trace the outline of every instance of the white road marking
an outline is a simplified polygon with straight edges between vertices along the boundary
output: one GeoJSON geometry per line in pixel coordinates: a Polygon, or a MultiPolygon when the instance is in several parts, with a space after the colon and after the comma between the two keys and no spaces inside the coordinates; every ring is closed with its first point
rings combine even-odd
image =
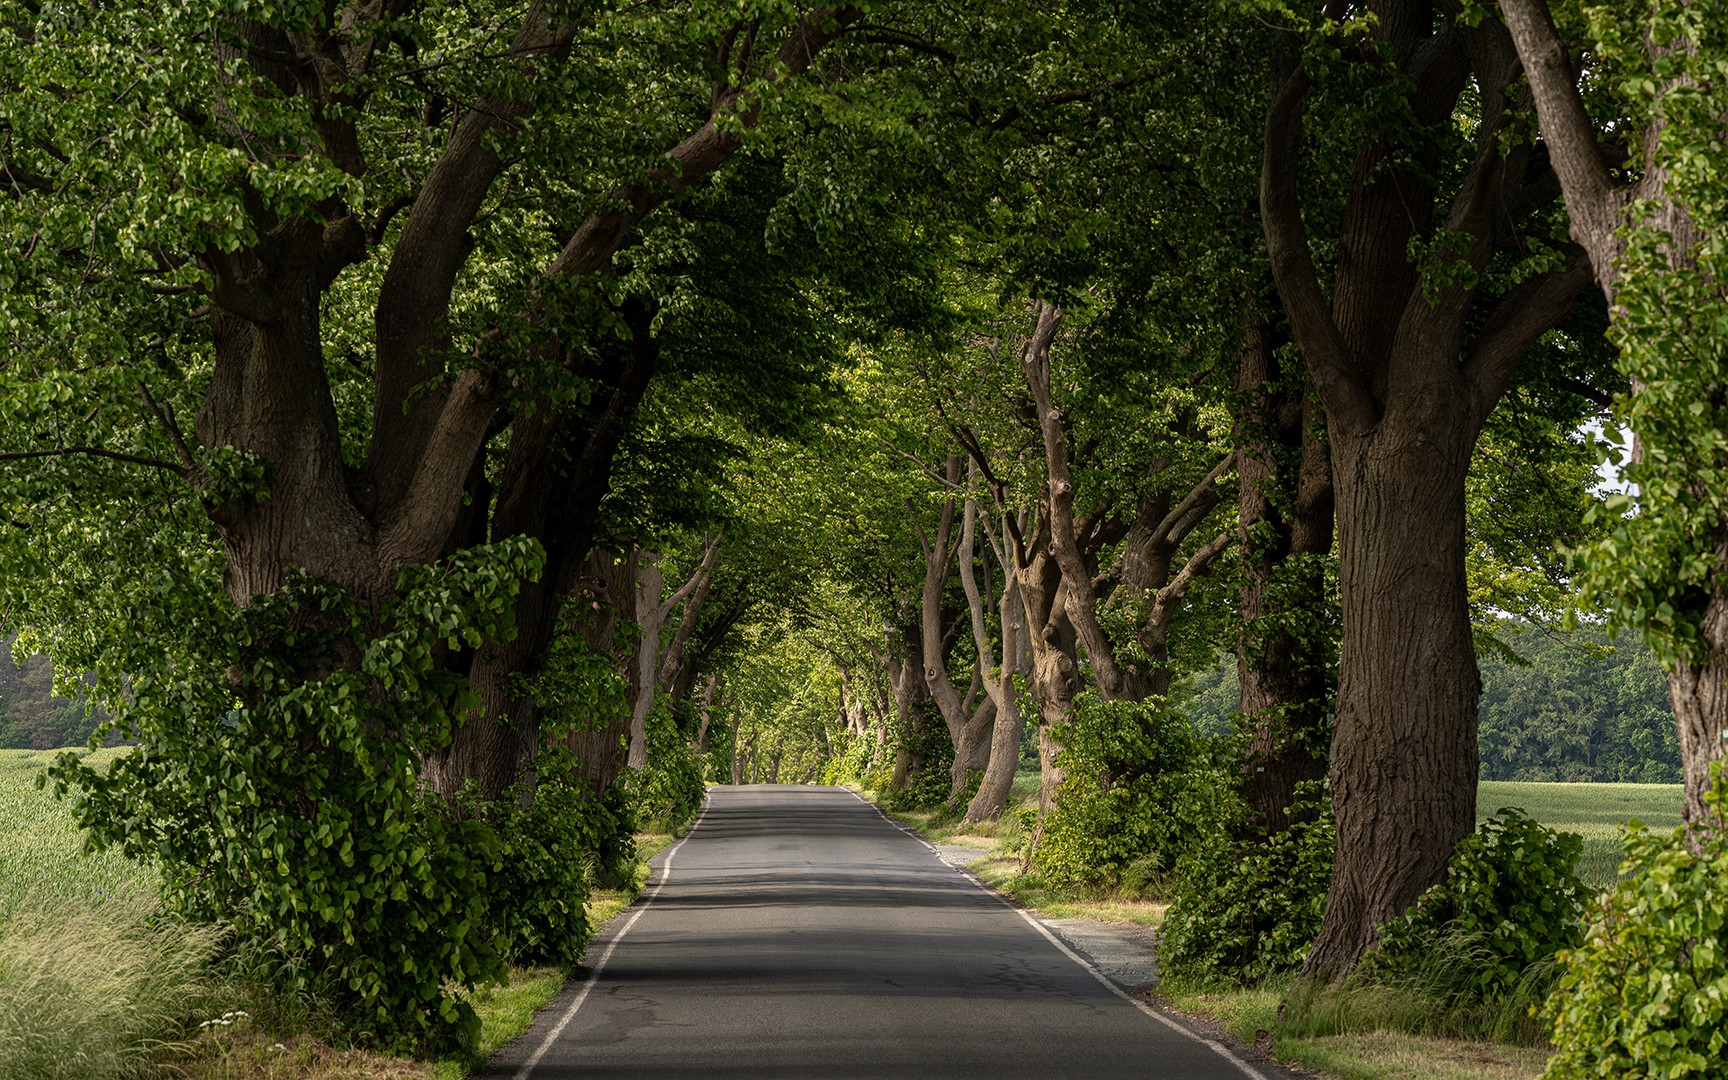
{"type": "MultiPolygon", "coordinates": [[[[1163,1014],[1147,1003],[1130,996],[1094,964],[1073,950],[1029,912],[1016,906],[971,871],[963,868],[952,867],[974,886],[1001,903],[1020,917],[1066,956],[1084,969],[1109,991],[1172,1031],[1206,1045],[1226,1059],[1251,1080],[1267,1080],[1263,1074],[1219,1042],[1201,1037],[1163,1014]]],[[[882,816],[884,820],[925,846],[940,857],[936,847],[909,827],[893,819],[880,807],[848,788],[848,792],[882,816]]]]}
{"type": "Polygon", "coordinates": [[[686,832],[668,851],[657,879],[648,895],[636,906],[636,910],[613,937],[592,969],[590,975],[555,1026],[549,1031],[538,1048],[513,1076],[513,1080],[526,1080],[573,1019],[595,985],[616,947],[652,903],[669,877],[673,859],[680,847],[696,830],[709,807],[709,796],[705,793],[702,810],[686,832]]]}

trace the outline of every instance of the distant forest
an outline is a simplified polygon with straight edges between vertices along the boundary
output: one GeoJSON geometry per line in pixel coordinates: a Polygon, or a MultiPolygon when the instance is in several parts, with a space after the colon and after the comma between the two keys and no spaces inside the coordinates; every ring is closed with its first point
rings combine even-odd
{"type": "MultiPolygon", "coordinates": [[[[1568,634],[1551,634],[1530,626],[1504,625],[1494,630],[1521,664],[1494,650],[1479,656],[1483,686],[1479,722],[1480,777],[1486,780],[1675,783],[1680,781],[1680,756],[1665,675],[1642,640],[1624,635],[1613,644],[1602,631],[1583,628],[1568,634]]],[[[1202,731],[1227,731],[1240,694],[1234,655],[1225,654],[1218,667],[1189,678],[1179,704],[1202,731]]]]}
{"type": "Polygon", "coordinates": [[[0,749],[47,749],[83,745],[107,715],[99,711],[87,716],[84,700],[55,697],[52,692],[53,667],[48,658],[40,654],[27,657],[21,667],[13,662],[13,646],[16,635],[0,638],[0,749]]]}

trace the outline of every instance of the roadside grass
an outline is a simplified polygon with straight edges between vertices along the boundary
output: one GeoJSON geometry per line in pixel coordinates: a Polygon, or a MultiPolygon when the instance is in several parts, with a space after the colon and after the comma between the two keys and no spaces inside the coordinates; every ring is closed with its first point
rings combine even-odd
{"type": "MultiPolygon", "coordinates": [[[[37,775],[62,751],[0,750],[0,1080],[77,1080],[168,1075],[194,1080],[258,1077],[273,1080],[460,1080],[528,1027],[566,982],[560,967],[514,968],[506,985],[478,989],[470,999],[482,1021],[480,1041],[470,1052],[438,1061],[414,1060],[365,1049],[332,1046],[313,1032],[327,1030],[320,1002],[268,998],[246,968],[270,966],[272,958],[233,956],[215,963],[222,947],[220,928],[184,925],[160,916],[155,868],[110,852],[86,854],[69,806],[35,784],[37,775]]],[[[625,888],[592,891],[585,910],[596,930],[636,900],[651,874],[647,862],[676,839],[665,832],[637,835],[638,862],[625,888]]],[[[98,766],[130,750],[124,747],[79,753],[98,766]]]]}
{"type": "MultiPolygon", "coordinates": [[[[1036,764],[1023,763],[1011,788],[1007,809],[997,821],[961,824],[956,816],[937,809],[888,811],[889,815],[914,829],[932,843],[974,847],[988,854],[967,866],[990,886],[1030,910],[1055,919],[1084,919],[1149,926],[1159,925],[1169,904],[1149,893],[1094,886],[1049,886],[1035,873],[1022,873],[1019,852],[1024,837],[1019,812],[1036,809],[1040,778],[1036,764]]],[[[865,791],[864,795],[871,799],[875,793],[865,791]]]]}
{"type": "MultiPolygon", "coordinates": [[[[1222,1027],[1241,1042],[1273,1051],[1279,1062],[1342,1080],[1532,1080],[1542,1074],[1550,1050],[1522,1000],[1476,1010],[1453,1007],[1417,989],[1356,986],[1290,1001],[1291,976],[1255,987],[1193,986],[1167,979],[1158,991],[1172,1009],[1222,1027]]],[[[990,886],[1044,916],[1158,925],[1167,906],[1154,896],[1113,894],[1109,890],[1047,886],[1034,874],[1020,874],[1021,825],[1015,812],[1036,806],[1037,773],[1031,768],[1018,775],[1007,813],[997,822],[961,827],[952,817],[931,811],[892,813],[934,843],[975,846],[991,853],[969,867],[990,886]]],[[[1680,785],[1482,782],[1478,788],[1480,818],[1515,806],[1545,825],[1582,835],[1585,843],[1579,874],[1591,886],[1604,889],[1617,879],[1621,823],[1634,817],[1657,829],[1679,825],[1680,785]]]]}

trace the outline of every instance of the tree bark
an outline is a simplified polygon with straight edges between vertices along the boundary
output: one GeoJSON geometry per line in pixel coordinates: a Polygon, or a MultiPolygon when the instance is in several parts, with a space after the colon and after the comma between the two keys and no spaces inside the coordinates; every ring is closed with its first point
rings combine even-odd
{"type": "MultiPolygon", "coordinates": [[[[699,611],[694,610],[697,595],[704,596],[718,556],[718,542],[710,541],[705,546],[703,560],[691,576],[672,596],[662,599],[664,576],[659,564],[660,556],[654,552],[640,551],[637,555],[637,587],[634,610],[639,633],[636,649],[637,670],[632,682],[630,737],[627,764],[631,769],[644,769],[649,765],[646,735],[647,718],[652,711],[661,676],[659,660],[659,637],[672,612],[687,601],[691,604],[679,629],[686,639],[699,611]]],[[[675,669],[677,658],[668,657],[675,669]]],[[[677,645],[681,653],[683,642],[678,640],[677,645]]]]}
{"type": "MultiPolygon", "coordinates": [[[[1689,211],[1671,193],[1669,163],[1658,155],[1668,116],[1657,108],[1643,131],[1644,161],[1639,179],[1628,184],[1615,181],[1578,87],[1573,65],[1555,29],[1545,0],[1502,0],[1501,9],[1528,76],[1540,124],[1552,156],[1571,223],[1571,236],[1586,249],[1613,318],[1621,318],[1617,302],[1629,226],[1647,225],[1668,235],[1664,251],[1671,269],[1696,269],[1696,248],[1707,238],[1689,211]]],[[[1684,613],[1698,618],[1703,654],[1684,658],[1669,672],[1669,695],[1678,730],[1684,787],[1683,817],[1693,849],[1701,850],[1700,832],[1724,826],[1702,801],[1711,786],[1710,769],[1728,753],[1728,573],[1728,523],[1719,522],[1697,539],[1697,549],[1711,560],[1712,569],[1700,610],[1684,613]]],[[[1683,39],[1658,43],[1647,33],[1646,46],[1653,69],[1665,58],[1689,53],[1693,44],[1683,39]]],[[[1661,87],[1663,96],[1690,87],[1690,77],[1668,77],[1661,87]]],[[[1634,460],[1643,461],[1643,437],[1635,432],[1634,460]]],[[[1634,400],[1647,389],[1635,382],[1630,386],[1634,400]]],[[[1728,132],[1718,115],[1718,145],[1728,132]]],[[[1699,462],[1694,467],[1704,471],[1719,462],[1699,462]]]]}
{"type": "MultiPolygon", "coordinates": [[[[615,560],[604,551],[591,554],[585,573],[572,600],[574,630],[593,651],[615,655],[619,675],[633,681],[636,669],[628,652],[617,648],[616,635],[620,612],[632,609],[636,577],[633,559],[615,560]]],[[[591,715],[561,740],[576,760],[573,779],[584,785],[591,800],[601,798],[624,766],[629,717],[624,711],[609,715],[591,715]]],[[[533,702],[532,694],[520,700],[533,702]]],[[[533,725],[534,734],[538,738],[538,725],[533,725]]]]}
{"type": "MultiPolygon", "coordinates": [[[[512,691],[536,669],[557,630],[560,610],[586,565],[614,457],[657,364],[651,312],[642,298],[627,298],[617,307],[631,341],[614,349],[607,333],[598,351],[554,341],[539,347],[546,363],[571,370],[598,390],[591,405],[561,410],[548,401],[508,414],[512,342],[496,341],[482,362],[455,371],[444,317],[470,247],[469,229],[509,159],[530,107],[503,95],[513,78],[534,79],[567,48],[576,27],[551,24],[542,5],[533,3],[509,43],[494,85],[479,86],[409,208],[378,293],[372,430],[363,465],[348,468],[327,377],[319,316],[322,299],[341,271],[379,244],[356,214],[333,198],[312,217],[277,220],[262,210],[253,224],[264,239],[250,251],[190,253],[210,276],[215,351],[210,384],[193,428],[200,444],[250,454],[269,471],[269,498],[219,495],[215,479],[187,466],[225,547],[224,587],[238,605],[280,589],[292,568],[335,583],[377,612],[389,601],[403,567],[427,564],[464,547],[523,535],[538,540],[548,553],[543,577],[518,591],[514,640],[452,655],[481,701],[479,713],[457,729],[450,744],[425,755],[423,781],[449,799],[472,781],[491,799],[518,780],[538,741],[535,706],[512,691]],[[487,443],[508,429],[508,448],[495,492],[486,472],[487,443]]],[[[776,50],[760,50],[761,71],[724,72],[700,125],[639,182],[620,185],[544,270],[548,278],[604,275],[643,217],[713,174],[739,149],[760,118],[766,88],[803,76],[816,56],[862,15],[856,9],[815,7],[788,29],[776,50]]],[[[257,55],[222,44],[223,56],[256,65],[283,94],[310,98],[321,153],[353,176],[367,173],[352,124],[336,117],[366,103],[352,92],[372,49],[322,49],[319,39],[366,41],[375,11],[350,8],[353,26],[323,26],[295,42],[253,40],[268,32],[249,22],[241,28],[257,55]]],[[[529,312],[496,312],[499,321],[546,322],[529,312]]]]}
{"type": "MultiPolygon", "coordinates": [[[[1018,767],[1024,719],[1018,705],[1013,677],[1021,671],[1025,642],[1025,618],[1017,575],[1013,571],[1013,564],[995,544],[993,536],[986,542],[1003,574],[1004,584],[998,607],[1002,644],[1001,672],[985,682],[996,705],[996,717],[991,733],[988,761],[978,789],[961,820],[967,823],[994,820],[1004,812],[1018,767]]],[[[989,671],[993,663],[982,602],[969,573],[962,576],[966,586],[981,670],[989,671]]],[[[969,513],[989,514],[968,503],[969,513]]],[[[970,547],[970,541],[963,541],[963,547],[970,547]]]]}
{"type": "Polygon", "coordinates": [[[1249,318],[1238,356],[1238,516],[1243,583],[1237,595],[1242,627],[1237,644],[1240,687],[1239,728],[1248,740],[1239,789],[1259,828],[1275,834],[1290,825],[1289,810],[1301,786],[1326,777],[1331,673],[1331,616],[1326,609],[1324,556],[1330,552],[1333,536],[1333,495],[1323,410],[1313,399],[1307,379],[1284,379],[1279,371],[1273,329],[1257,316],[1249,318]]]}
{"type": "Polygon", "coordinates": [[[1336,282],[1329,298],[1319,285],[1299,204],[1297,171],[1307,73],[1288,63],[1268,111],[1261,183],[1262,216],[1273,274],[1296,340],[1327,412],[1336,496],[1343,626],[1330,774],[1338,840],[1324,920],[1304,966],[1305,977],[1342,978],[1377,939],[1377,929],[1441,879],[1453,846],[1474,827],[1478,677],[1464,589],[1464,478],[1480,428],[1526,348],[1564,317],[1589,276],[1581,251],[1570,252],[1565,268],[1524,280],[1474,323],[1481,279],[1475,276],[1510,233],[1532,164],[1529,144],[1500,147],[1500,135],[1514,115],[1518,65],[1503,27],[1486,20],[1477,28],[1434,30],[1431,8],[1414,0],[1390,0],[1374,31],[1400,66],[1414,120],[1428,126],[1450,117],[1469,73],[1475,71],[1482,109],[1474,160],[1440,223],[1465,249],[1412,263],[1409,244],[1433,225],[1439,196],[1430,185],[1437,161],[1416,169],[1390,167],[1391,144],[1371,137],[1360,146],[1343,220],[1336,282]],[[1424,271],[1437,278],[1424,290],[1424,271]]]}

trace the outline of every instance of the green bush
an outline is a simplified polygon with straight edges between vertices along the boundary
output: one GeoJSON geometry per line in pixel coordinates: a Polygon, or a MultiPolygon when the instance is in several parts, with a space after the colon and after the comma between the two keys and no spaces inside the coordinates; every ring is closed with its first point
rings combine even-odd
{"type": "Polygon", "coordinates": [[[1165,972],[1201,983],[1256,984],[1273,975],[1298,968],[1320,926],[1336,843],[1330,804],[1319,783],[1306,793],[1311,799],[1292,807],[1292,825],[1271,835],[1250,823],[1252,815],[1232,784],[1233,769],[1221,768],[1211,776],[1217,816],[1206,827],[1207,831],[1178,864],[1168,910],[1160,932],[1160,959],[1165,972]]]}
{"type": "Polygon", "coordinates": [[[1205,782],[1195,768],[1201,761],[1202,742],[1182,715],[1165,710],[1161,701],[1105,702],[1087,692],[1074,700],[1069,722],[1058,729],[1056,738],[1064,747],[1057,760],[1066,773],[1042,822],[1030,866],[1052,885],[1087,884],[1119,885],[1131,864],[1140,883],[1166,874],[1193,838],[1195,825],[1213,812],[1196,800],[1205,782]]]}
{"type": "Polygon", "coordinates": [[[68,753],[49,771],[59,792],[77,788],[76,813],[94,843],[159,862],[169,909],[196,920],[222,923],[307,962],[294,978],[333,994],[354,1035],[429,1049],[469,1042],[479,1026],[471,1005],[447,989],[499,981],[508,971],[485,929],[489,873],[504,853],[498,833],[484,821],[457,817],[420,784],[419,765],[479,704],[466,681],[437,662],[441,648],[475,647],[511,636],[511,605],[521,581],[539,573],[542,554],[530,541],[518,540],[459,553],[441,565],[404,571],[397,598],[376,612],[331,584],[302,576],[239,611],[221,597],[192,595],[201,582],[162,568],[160,586],[135,608],[131,652],[113,659],[126,684],[110,696],[121,732],[141,739],[141,746],[99,774],[68,753]],[[201,599],[206,605],[197,619],[186,614],[201,599]]]}
{"type": "Polygon", "coordinates": [[[1575,872],[1583,841],[1579,836],[1545,827],[1516,809],[1505,808],[1456,845],[1444,881],[1425,892],[1404,915],[1381,927],[1378,949],[1367,958],[1373,974],[1393,980],[1423,972],[1431,985],[1434,956],[1445,955],[1456,981],[1450,987],[1429,986],[1445,996],[1493,1000],[1514,992],[1532,966],[1551,959],[1557,951],[1578,944],[1581,909],[1588,891],[1575,872]]]}
{"type": "Polygon", "coordinates": [[[1635,820],[1626,828],[1623,881],[1600,898],[1596,918],[1579,946],[1562,956],[1565,968],[1542,1012],[1553,1025],[1552,1040],[1556,1051],[1545,1075],[1550,1080],[1608,1077],[1649,1080],[1689,1077],[1712,1080],[1728,1077],[1728,783],[1718,770],[1707,804],[1714,814],[1715,831],[1703,832],[1703,851],[1688,851],[1681,830],[1657,835],[1635,820]]]}
{"type": "MultiPolygon", "coordinates": [[[[589,798],[585,787],[543,779],[527,799],[519,789],[493,805],[477,809],[498,831],[504,843],[500,861],[487,883],[487,927],[507,961],[520,965],[555,964],[570,968],[579,963],[593,932],[584,907],[594,878],[607,870],[617,875],[621,868],[598,866],[598,853],[615,846],[617,836],[630,837],[629,809],[616,786],[599,802],[589,798]]],[[[539,777],[562,776],[556,755],[547,754],[536,764],[539,777]]]]}
{"type": "Polygon", "coordinates": [[[642,826],[674,833],[691,822],[699,812],[706,790],[704,762],[679,731],[669,713],[663,709],[655,709],[647,720],[647,740],[650,765],[636,778],[635,793],[636,819],[642,826]]]}
{"type": "Polygon", "coordinates": [[[852,735],[844,751],[829,760],[823,772],[823,783],[832,785],[856,784],[864,786],[876,747],[876,736],[872,731],[859,735],[852,735]]]}
{"type": "Polygon", "coordinates": [[[887,805],[892,810],[920,810],[939,806],[946,801],[952,785],[951,768],[954,756],[954,747],[946,725],[935,711],[933,703],[925,703],[926,712],[923,723],[901,735],[899,749],[920,762],[907,779],[907,784],[888,798],[887,805]]]}

